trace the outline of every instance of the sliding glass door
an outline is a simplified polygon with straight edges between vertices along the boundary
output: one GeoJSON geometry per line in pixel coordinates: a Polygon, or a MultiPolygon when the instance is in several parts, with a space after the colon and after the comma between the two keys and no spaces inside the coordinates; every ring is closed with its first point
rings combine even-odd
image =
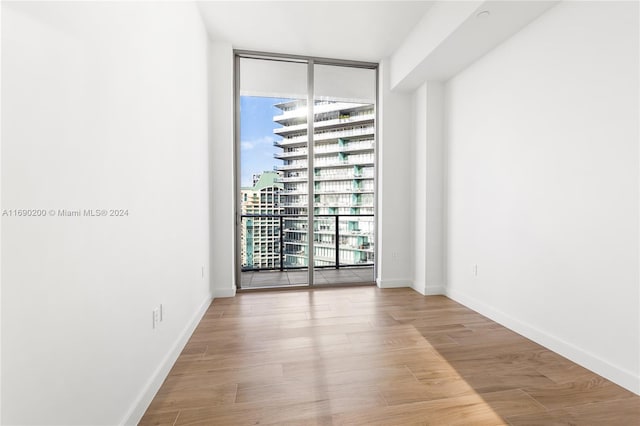
{"type": "Polygon", "coordinates": [[[375,124],[376,70],[372,69],[326,64],[314,64],[314,100],[312,182],[314,229],[314,281],[315,285],[367,282],[374,282],[375,218],[374,198],[375,190],[375,124]]]}
{"type": "Polygon", "coordinates": [[[238,53],[236,57],[236,91],[237,212],[238,282],[241,289],[374,282],[375,254],[375,129],[376,69],[374,64],[333,63],[305,58],[238,53]]]}
{"type": "Polygon", "coordinates": [[[239,123],[239,136],[237,151],[239,155],[239,209],[238,232],[241,288],[255,288],[275,286],[292,286],[307,285],[309,276],[307,269],[308,238],[306,233],[308,196],[306,190],[308,186],[307,161],[307,123],[305,111],[308,91],[307,64],[303,62],[273,59],[238,57],[236,61],[236,75],[239,80],[239,92],[236,97],[239,107],[239,116],[235,118],[239,123]],[[296,130],[296,137],[287,142],[281,131],[282,123],[286,123],[296,130]]]}

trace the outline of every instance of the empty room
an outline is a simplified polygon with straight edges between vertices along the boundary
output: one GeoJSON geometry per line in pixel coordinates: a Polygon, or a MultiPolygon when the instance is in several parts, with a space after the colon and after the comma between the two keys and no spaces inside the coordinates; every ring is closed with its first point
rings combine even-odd
{"type": "Polygon", "coordinates": [[[0,425],[640,425],[640,1],[366,1],[3,1],[0,5],[0,173],[0,425]]]}

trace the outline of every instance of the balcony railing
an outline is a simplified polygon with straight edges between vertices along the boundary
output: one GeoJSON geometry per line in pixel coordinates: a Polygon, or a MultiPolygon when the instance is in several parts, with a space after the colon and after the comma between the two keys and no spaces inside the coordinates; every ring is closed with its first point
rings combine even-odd
{"type": "MultiPolygon", "coordinates": [[[[358,104],[343,102],[328,102],[316,101],[314,104],[314,114],[317,116],[329,112],[343,110],[353,110],[370,106],[366,104],[358,104]]],[[[294,118],[303,118],[307,116],[306,103],[301,103],[294,108],[283,110],[281,114],[272,118],[276,123],[294,118]]]]}
{"type": "MultiPolygon", "coordinates": [[[[325,261],[329,258],[326,251],[333,249],[334,253],[330,258],[335,264],[331,265],[315,265],[314,268],[328,268],[339,269],[345,267],[373,266],[374,244],[373,239],[373,214],[321,214],[313,216],[316,222],[313,233],[314,243],[314,258],[325,261]],[[352,262],[341,261],[341,253],[352,257],[352,262]],[[317,253],[317,248],[326,249],[322,254],[317,253]],[[360,229],[360,225],[369,227],[369,231],[360,229]]],[[[245,264],[243,259],[242,271],[303,269],[309,267],[286,263],[286,256],[307,257],[308,250],[307,223],[301,222],[307,219],[307,215],[269,215],[241,214],[240,218],[243,223],[252,219],[275,219],[278,224],[272,235],[268,236],[275,247],[277,247],[278,267],[263,267],[245,264]]],[[[246,224],[242,231],[244,244],[254,240],[243,233],[248,232],[255,232],[256,223],[246,224]]],[[[257,252],[252,248],[252,256],[269,254],[272,259],[274,253],[263,253],[258,246],[257,252]]],[[[248,251],[246,247],[242,249],[248,251]]]]}
{"type": "MultiPolygon", "coordinates": [[[[375,116],[372,112],[368,114],[358,114],[342,118],[337,117],[328,119],[319,120],[314,122],[314,129],[319,130],[339,126],[343,126],[346,124],[354,124],[374,121],[375,116]]],[[[308,127],[306,121],[305,123],[295,124],[274,129],[272,133],[279,135],[284,135],[302,131],[306,131],[308,127]]]]}
{"type": "Polygon", "coordinates": [[[316,175],[313,178],[314,181],[324,181],[329,180],[333,181],[338,180],[366,179],[374,179],[374,174],[371,168],[371,171],[357,173],[351,172],[343,172],[335,173],[335,170],[327,170],[327,173],[328,174],[316,175]],[[329,174],[328,172],[333,172],[329,174]]]}
{"type": "Polygon", "coordinates": [[[300,149],[302,150],[288,151],[274,154],[274,158],[282,159],[287,158],[295,158],[297,157],[302,158],[307,156],[307,150],[305,149],[300,149]]]}
{"type": "MultiPolygon", "coordinates": [[[[374,156],[368,156],[354,157],[356,158],[338,159],[318,159],[314,164],[314,168],[332,168],[350,166],[369,166],[374,164],[374,156]]],[[[302,170],[308,168],[306,161],[304,162],[289,164],[277,165],[273,166],[273,171],[302,170]]]]}
{"type": "MultiPolygon", "coordinates": [[[[333,131],[329,130],[319,131],[314,134],[314,141],[325,141],[333,139],[358,137],[363,136],[371,137],[375,135],[375,128],[372,126],[363,126],[361,127],[348,128],[333,131]]],[[[302,135],[289,137],[273,142],[273,145],[280,147],[284,146],[304,143],[308,142],[308,135],[302,135]]]]}

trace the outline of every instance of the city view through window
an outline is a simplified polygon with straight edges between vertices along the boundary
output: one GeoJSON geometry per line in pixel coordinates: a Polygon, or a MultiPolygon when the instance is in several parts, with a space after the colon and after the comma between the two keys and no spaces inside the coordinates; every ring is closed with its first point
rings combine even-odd
{"type": "Polygon", "coordinates": [[[240,108],[240,207],[241,217],[239,237],[242,287],[307,284],[309,265],[314,269],[313,284],[329,284],[339,282],[373,282],[375,243],[374,195],[375,189],[375,105],[370,102],[339,99],[326,96],[316,99],[313,106],[313,144],[310,155],[307,120],[308,114],[306,97],[243,96],[239,96],[240,108]],[[313,217],[311,233],[309,213],[313,217]]]}

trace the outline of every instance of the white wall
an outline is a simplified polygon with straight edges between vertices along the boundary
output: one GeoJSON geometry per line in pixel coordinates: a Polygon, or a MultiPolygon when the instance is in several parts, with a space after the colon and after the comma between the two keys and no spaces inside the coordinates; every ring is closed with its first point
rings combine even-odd
{"type": "Polygon", "coordinates": [[[86,217],[2,218],[2,424],[116,424],[137,421],[210,300],[209,265],[207,106],[207,37],[193,3],[13,3],[2,3],[2,209],[128,209],[129,217],[86,217]],[[163,303],[164,321],[153,331],[151,311],[163,303]]]}
{"type": "Polygon", "coordinates": [[[380,63],[379,78],[378,179],[378,248],[377,271],[377,282],[379,287],[408,287],[412,284],[414,257],[413,200],[414,176],[412,164],[412,138],[413,134],[412,103],[412,95],[390,91],[389,74],[389,61],[385,60],[380,63]]]}
{"type": "MultiPolygon", "coordinates": [[[[0,425],[2,422],[2,356],[3,351],[2,346],[2,280],[2,226],[0,226],[0,425]]],[[[2,175],[2,137],[1,132],[2,118],[2,103],[0,98],[0,179],[2,175]]],[[[2,45],[0,41],[0,91],[2,84],[1,82],[2,78],[2,45]]],[[[0,206],[1,208],[2,194],[2,186],[0,180],[0,206]]],[[[2,22],[2,7],[0,4],[0,26],[2,22]]],[[[1,28],[0,30],[0,37],[1,35],[1,28]]],[[[0,220],[1,222],[1,215],[0,220]]]]}
{"type": "Polygon", "coordinates": [[[426,294],[426,247],[427,241],[426,222],[427,214],[426,210],[427,186],[427,169],[426,165],[427,151],[427,83],[423,83],[413,94],[413,121],[412,126],[414,131],[413,138],[412,166],[414,170],[414,196],[413,200],[414,224],[414,265],[412,288],[422,294],[426,294]]]}
{"type": "MultiPolygon", "coordinates": [[[[424,66],[422,62],[441,46],[484,2],[480,0],[470,0],[466,1],[437,1],[430,7],[420,20],[411,30],[400,46],[392,54],[390,62],[390,87],[395,90],[409,77],[424,66]]],[[[461,52],[448,52],[450,56],[456,56],[461,52]]],[[[414,85],[405,83],[403,88],[409,88],[414,85]]],[[[431,66],[438,65],[431,62],[431,66]]]]}
{"type": "Polygon", "coordinates": [[[639,254],[638,223],[639,213],[638,2],[563,2],[447,83],[448,193],[447,259],[449,295],[630,389],[640,393],[639,254]]]}
{"type": "Polygon", "coordinates": [[[435,2],[391,57],[392,85],[393,90],[415,90],[425,81],[444,81],[461,71],[534,20],[550,8],[556,5],[559,0],[479,1],[445,1],[435,2]],[[478,18],[477,13],[481,11],[490,11],[490,18],[478,18]]]}
{"type": "Polygon", "coordinates": [[[234,82],[233,75],[234,69],[233,48],[228,42],[211,41],[209,49],[209,148],[210,152],[209,169],[211,186],[210,191],[211,255],[211,279],[214,297],[231,297],[235,295],[236,288],[235,277],[235,216],[234,145],[234,82]]]}
{"type": "Polygon", "coordinates": [[[414,273],[412,287],[421,294],[445,294],[443,253],[444,249],[443,176],[443,127],[444,87],[441,82],[426,82],[414,92],[413,152],[414,186],[413,200],[414,218],[414,273]]]}

